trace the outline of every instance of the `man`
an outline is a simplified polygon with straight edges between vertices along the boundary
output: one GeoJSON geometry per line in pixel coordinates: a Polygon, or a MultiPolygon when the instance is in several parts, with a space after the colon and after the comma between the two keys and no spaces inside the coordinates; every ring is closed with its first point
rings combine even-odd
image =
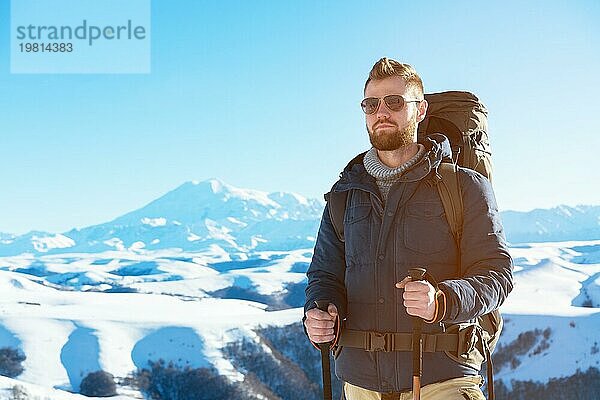
{"type": "MultiPolygon", "coordinates": [[[[380,343],[369,348],[344,345],[344,337],[351,331],[360,338],[381,338],[383,333],[405,332],[411,334],[414,316],[424,319],[423,334],[439,334],[461,330],[462,336],[475,344],[467,349],[470,360],[477,359],[480,339],[472,328],[476,318],[498,308],[512,289],[512,265],[491,185],[487,179],[475,171],[459,167],[458,172],[464,206],[462,240],[457,244],[449,227],[438,190],[431,182],[442,159],[451,159],[450,145],[443,135],[432,135],[417,144],[417,126],[425,117],[427,108],[421,79],[412,66],[382,57],[373,67],[365,84],[362,106],[372,147],[359,162],[349,164],[333,187],[332,192],[348,192],[344,219],[344,242],[338,239],[326,205],[319,231],[312,261],[308,271],[304,325],[312,343],[340,341],[335,353],[336,375],[343,381],[346,399],[412,399],[412,353],[408,351],[391,351],[380,343]],[[439,285],[437,290],[428,280],[410,281],[408,269],[423,266],[439,285]],[[314,302],[321,300],[329,303],[327,312],[317,309],[314,302]],[[334,329],[342,321],[342,329],[334,329]]],[[[427,400],[484,399],[479,372],[482,362],[466,362],[459,352],[431,351],[423,353],[423,362],[421,398],[427,400]]]]}

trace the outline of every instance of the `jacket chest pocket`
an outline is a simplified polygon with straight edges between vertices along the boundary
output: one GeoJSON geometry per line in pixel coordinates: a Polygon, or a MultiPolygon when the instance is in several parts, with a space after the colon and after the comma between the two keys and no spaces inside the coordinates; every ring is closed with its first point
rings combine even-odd
{"type": "Polygon", "coordinates": [[[370,204],[360,204],[349,207],[346,211],[344,218],[344,225],[345,247],[346,257],[348,264],[369,262],[370,258],[371,236],[372,226],[370,218],[372,208],[370,204]]]}
{"type": "Polygon", "coordinates": [[[428,254],[440,252],[446,249],[449,243],[449,227],[445,218],[444,210],[442,204],[438,202],[416,202],[407,205],[404,221],[404,242],[406,247],[416,252],[421,253],[428,254]]]}

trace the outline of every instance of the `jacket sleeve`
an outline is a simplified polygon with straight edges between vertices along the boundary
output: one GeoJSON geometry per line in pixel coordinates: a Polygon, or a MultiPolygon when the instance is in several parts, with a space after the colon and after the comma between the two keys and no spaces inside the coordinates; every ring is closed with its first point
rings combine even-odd
{"type": "Polygon", "coordinates": [[[345,277],[345,252],[344,243],[339,240],[336,234],[329,215],[328,205],[326,205],[321,222],[311,263],[307,272],[308,283],[305,291],[306,295],[306,300],[304,308],[304,312],[316,307],[315,300],[328,300],[337,307],[339,316],[342,320],[346,317],[347,304],[346,300],[345,277]]]}
{"type": "Polygon", "coordinates": [[[446,299],[446,313],[442,322],[451,323],[465,322],[490,312],[500,307],[513,287],[513,267],[495,198],[490,182],[479,173],[464,170],[460,177],[462,191],[464,212],[462,234],[460,245],[460,267],[461,274],[458,279],[446,280],[440,283],[440,289],[444,292],[446,299]]]}

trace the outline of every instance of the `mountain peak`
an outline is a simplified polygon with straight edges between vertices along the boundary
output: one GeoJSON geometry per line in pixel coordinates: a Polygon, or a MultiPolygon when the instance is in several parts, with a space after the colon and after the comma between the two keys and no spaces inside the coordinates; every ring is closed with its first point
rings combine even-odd
{"type": "Polygon", "coordinates": [[[217,179],[210,179],[208,182],[213,192],[214,193],[218,193],[226,190],[227,189],[227,185],[223,182],[217,179]]]}
{"type": "Polygon", "coordinates": [[[265,207],[276,209],[282,207],[276,201],[272,200],[267,192],[251,189],[245,189],[236,187],[226,183],[219,179],[213,178],[203,181],[193,181],[185,183],[166,195],[173,195],[177,194],[179,196],[195,198],[204,202],[209,201],[227,202],[232,199],[244,202],[250,202],[265,207]]]}
{"type": "Polygon", "coordinates": [[[194,180],[187,182],[182,186],[204,187],[208,187],[212,193],[218,193],[228,189],[229,185],[219,179],[215,178],[211,178],[203,181],[194,180]]]}

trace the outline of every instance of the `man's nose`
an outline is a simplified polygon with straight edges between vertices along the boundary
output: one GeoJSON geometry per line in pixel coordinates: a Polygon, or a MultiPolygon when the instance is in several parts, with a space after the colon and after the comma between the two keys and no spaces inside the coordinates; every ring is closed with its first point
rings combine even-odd
{"type": "Polygon", "coordinates": [[[388,119],[391,113],[384,100],[382,99],[381,98],[380,103],[378,109],[376,113],[378,119],[388,119]]]}

